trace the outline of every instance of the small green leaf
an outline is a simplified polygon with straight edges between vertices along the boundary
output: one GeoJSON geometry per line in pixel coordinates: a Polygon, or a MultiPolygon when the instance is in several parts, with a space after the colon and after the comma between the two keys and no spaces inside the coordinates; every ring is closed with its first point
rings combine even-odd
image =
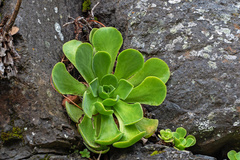
{"type": "Polygon", "coordinates": [[[102,148],[102,146],[97,149],[95,148],[93,148],[88,145],[86,144],[88,143],[83,142],[86,147],[92,152],[98,154],[103,154],[107,153],[110,149],[110,147],[104,146],[102,148]]]}
{"type": "Polygon", "coordinates": [[[97,112],[94,106],[94,103],[97,102],[98,98],[95,97],[90,93],[85,92],[83,96],[83,110],[85,114],[88,118],[92,118],[92,115],[97,114],[97,112]]]}
{"type": "Polygon", "coordinates": [[[104,91],[103,86],[99,86],[98,90],[99,96],[100,98],[105,99],[109,97],[109,95],[104,91]]]}
{"type": "Polygon", "coordinates": [[[96,53],[93,58],[93,70],[97,78],[98,77],[100,81],[104,75],[108,74],[110,65],[111,65],[111,57],[108,53],[103,51],[100,51],[96,53]]]}
{"type": "Polygon", "coordinates": [[[144,63],[144,64],[143,68],[132,77],[128,80],[129,82],[135,86],[139,85],[145,78],[149,76],[153,76],[157,77],[163,81],[165,83],[167,82],[170,76],[170,71],[168,65],[162,60],[158,58],[152,58],[148,60],[144,63]]]}
{"type": "Polygon", "coordinates": [[[104,100],[103,100],[102,104],[105,106],[113,106],[118,102],[119,98],[118,94],[115,99],[111,98],[107,98],[104,100]]]}
{"type": "Polygon", "coordinates": [[[98,90],[99,96],[100,98],[104,99],[109,98],[109,94],[110,96],[111,94],[115,89],[112,85],[102,85],[104,86],[99,86],[98,90]]]}
{"type": "Polygon", "coordinates": [[[240,160],[240,152],[239,152],[235,154],[235,158],[238,160],[240,160]]]}
{"type": "Polygon", "coordinates": [[[93,28],[90,33],[89,38],[90,43],[92,43],[92,39],[94,34],[98,29],[99,28],[93,28]]]}
{"type": "Polygon", "coordinates": [[[178,132],[179,138],[184,138],[185,137],[187,133],[186,129],[182,128],[184,127],[180,127],[176,129],[177,134],[178,132]]]}
{"type": "Polygon", "coordinates": [[[166,87],[164,83],[158,78],[156,77],[150,76],[145,79],[144,80],[141,84],[134,88],[127,98],[126,97],[125,101],[131,103],[138,102],[144,104],[152,105],[156,106],[161,104],[164,100],[166,96],[166,87]]]}
{"type": "Polygon", "coordinates": [[[142,108],[140,104],[141,103],[129,104],[124,102],[120,100],[119,100],[115,106],[113,106],[114,112],[116,114],[118,114],[122,121],[124,125],[131,125],[138,122],[139,121],[143,118],[143,113],[142,108]]]}
{"type": "Polygon", "coordinates": [[[116,88],[117,88],[118,84],[118,81],[115,75],[111,74],[109,74],[105,75],[101,80],[101,83],[99,84],[104,85],[111,85],[116,88]]]}
{"type": "Polygon", "coordinates": [[[95,102],[94,104],[95,108],[100,114],[105,115],[109,115],[113,114],[113,110],[108,109],[104,107],[104,105],[100,102],[95,102]]]}
{"type": "Polygon", "coordinates": [[[125,100],[128,96],[132,90],[133,89],[133,85],[131,84],[127,81],[123,79],[122,78],[119,82],[117,89],[113,92],[113,97],[117,96],[118,94],[119,96],[122,100],[125,100]]]}
{"type": "Polygon", "coordinates": [[[155,152],[151,153],[151,157],[152,156],[160,154],[159,151],[153,151],[155,152]]]}
{"type": "Polygon", "coordinates": [[[134,49],[129,49],[122,51],[119,55],[117,61],[117,63],[114,75],[120,80],[121,79],[128,79],[130,77],[142,68],[144,63],[144,59],[141,53],[138,51],[134,49]]]}
{"type": "Polygon", "coordinates": [[[196,144],[196,138],[194,136],[190,135],[189,134],[186,138],[186,142],[185,147],[187,148],[196,144]]]}
{"type": "Polygon", "coordinates": [[[90,88],[93,96],[96,97],[98,96],[98,91],[99,83],[98,78],[95,78],[94,80],[89,83],[90,88]]]}
{"type": "Polygon", "coordinates": [[[90,83],[95,77],[93,73],[92,66],[93,53],[93,49],[91,45],[88,43],[83,43],[77,48],[76,52],[75,61],[76,59],[76,64],[75,66],[79,72],[86,81],[86,82],[90,83]]]}
{"type": "Polygon", "coordinates": [[[121,33],[115,28],[111,27],[103,27],[95,31],[92,37],[92,43],[96,50],[96,52],[100,51],[104,51],[108,52],[111,56],[111,64],[109,69],[109,73],[112,71],[118,52],[122,45],[123,41],[121,33]]]}
{"type": "Polygon", "coordinates": [[[62,94],[70,94],[82,96],[86,89],[86,86],[78,81],[72,77],[66,69],[65,65],[63,63],[59,62],[54,67],[52,71],[52,79],[55,87],[57,91],[58,91],[62,94]]]}
{"type": "Polygon", "coordinates": [[[122,136],[124,134],[119,131],[115,122],[112,115],[101,115],[101,125],[100,132],[95,142],[102,145],[109,145],[117,141],[122,137],[122,136]]]}
{"type": "Polygon", "coordinates": [[[145,131],[141,132],[137,129],[135,125],[131,125],[125,126],[122,120],[119,116],[118,114],[115,114],[117,118],[119,123],[120,129],[121,132],[124,133],[121,139],[117,142],[113,143],[113,146],[117,148],[126,148],[134,144],[142,138],[146,133],[145,131]]]}
{"type": "Polygon", "coordinates": [[[146,134],[144,136],[145,138],[149,138],[150,137],[156,132],[158,125],[158,120],[156,119],[150,119],[143,117],[143,119],[142,119],[138,122],[135,124],[138,130],[141,131],[146,131],[146,134]]]}
{"type": "Polygon", "coordinates": [[[63,51],[65,55],[74,66],[76,66],[76,64],[75,57],[77,48],[82,44],[82,42],[77,40],[73,40],[66,42],[63,46],[63,51]]]}
{"type": "MultiPolygon", "coordinates": [[[[81,118],[84,113],[82,110],[74,105],[71,104],[66,101],[66,102],[65,104],[67,113],[73,122],[78,123],[79,123],[79,119],[81,118]]],[[[79,104],[80,106],[82,105],[80,104],[79,104]]]]}
{"type": "Polygon", "coordinates": [[[238,153],[234,150],[232,150],[228,152],[227,155],[230,160],[237,160],[235,158],[235,154],[238,153]]]}

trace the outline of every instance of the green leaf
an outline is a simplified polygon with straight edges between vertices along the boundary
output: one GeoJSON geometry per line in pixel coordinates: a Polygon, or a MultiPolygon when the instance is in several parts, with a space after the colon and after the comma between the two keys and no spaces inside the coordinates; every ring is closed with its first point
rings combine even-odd
{"type": "Polygon", "coordinates": [[[115,106],[113,106],[114,112],[114,113],[118,114],[122,121],[124,125],[131,125],[138,122],[139,121],[143,118],[143,113],[142,108],[140,104],[141,103],[129,104],[124,102],[120,100],[119,100],[115,106]]]}
{"type": "Polygon", "coordinates": [[[180,137],[180,135],[176,132],[172,132],[174,138],[179,139],[180,137]]]}
{"type": "Polygon", "coordinates": [[[93,58],[93,70],[95,74],[99,79],[100,81],[104,75],[108,74],[110,65],[111,65],[111,57],[108,53],[103,51],[100,51],[96,53],[93,58]]]}
{"type": "Polygon", "coordinates": [[[107,98],[104,100],[103,100],[102,104],[105,106],[113,106],[118,102],[119,98],[118,94],[115,99],[111,98],[107,98]]]}
{"type": "Polygon", "coordinates": [[[235,158],[238,160],[240,160],[240,152],[239,152],[235,154],[235,158]]]}
{"type": "Polygon", "coordinates": [[[170,76],[170,71],[168,65],[162,60],[158,58],[152,58],[148,60],[144,63],[144,64],[143,68],[132,77],[128,80],[129,82],[135,86],[139,85],[145,78],[149,76],[153,76],[157,77],[163,81],[165,83],[167,82],[170,76]]]}
{"type": "Polygon", "coordinates": [[[195,145],[196,141],[196,138],[192,135],[188,135],[186,138],[186,142],[185,147],[189,147],[195,145]]]}
{"type": "Polygon", "coordinates": [[[96,143],[95,142],[96,139],[95,134],[95,129],[93,128],[93,124],[91,118],[89,118],[85,115],[81,123],[79,124],[78,125],[78,130],[81,134],[82,137],[87,144],[91,147],[97,149],[97,148],[101,148],[101,145],[100,145],[96,143]]]}
{"type": "Polygon", "coordinates": [[[173,147],[176,149],[180,150],[184,150],[185,148],[183,145],[179,144],[180,145],[173,147]]]}
{"type": "Polygon", "coordinates": [[[86,86],[78,81],[79,80],[74,79],[69,73],[66,69],[65,65],[63,63],[59,62],[54,67],[52,71],[52,79],[55,87],[57,91],[61,93],[62,94],[70,94],[82,96],[86,89],[86,86]]]}
{"type": "Polygon", "coordinates": [[[132,91],[126,99],[125,101],[131,103],[138,102],[144,104],[152,105],[156,106],[161,104],[164,100],[166,96],[166,87],[164,83],[158,78],[152,76],[148,76],[150,77],[145,78],[143,82],[132,90],[132,91]]]}
{"type": "Polygon", "coordinates": [[[103,86],[99,86],[98,90],[99,96],[100,98],[105,99],[109,97],[109,95],[104,91],[103,86]]]}
{"type": "Polygon", "coordinates": [[[109,94],[110,96],[115,89],[112,85],[102,85],[104,86],[99,86],[98,91],[99,97],[103,99],[109,98],[109,94]]]}
{"type": "Polygon", "coordinates": [[[178,132],[179,138],[184,138],[185,137],[187,133],[186,129],[182,128],[184,127],[180,127],[176,129],[177,134],[178,132]]]}
{"type": "Polygon", "coordinates": [[[121,118],[120,118],[118,114],[115,114],[117,118],[119,123],[120,129],[121,132],[124,133],[121,139],[117,142],[113,143],[113,146],[117,148],[126,148],[134,144],[138,141],[144,136],[146,132],[145,131],[141,132],[137,129],[135,125],[127,125],[129,126],[124,125],[124,123],[121,118]]]}
{"type": "Polygon", "coordinates": [[[75,57],[77,48],[82,44],[82,42],[77,40],[73,40],[66,42],[63,46],[63,51],[65,55],[74,66],[76,66],[75,57]]]}
{"type": "Polygon", "coordinates": [[[134,49],[127,49],[123,51],[119,54],[117,61],[117,63],[114,75],[120,80],[121,79],[128,79],[130,77],[142,68],[144,63],[144,59],[141,53],[138,51],[134,49]]]}
{"type": "Polygon", "coordinates": [[[101,126],[99,135],[95,141],[97,143],[103,145],[109,145],[117,141],[122,137],[123,133],[122,133],[119,131],[115,122],[112,115],[101,115],[101,126]]]}
{"type": "Polygon", "coordinates": [[[118,84],[118,80],[115,75],[111,74],[108,74],[104,76],[101,80],[100,84],[103,85],[111,85],[116,88],[117,88],[118,84]]]}
{"type": "Polygon", "coordinates": [[[111,27],[103,27],[95,31],[92,37],[92,43],[96,50],[96,52],[100,51],[104,51],[108,52],[111,56],[111,63],[109,71],[109,73],[112,71],[118,52],[122,45],[123,41],[121,33],[115,28],[111,27]]]}
{"type": "Polygon", "coordinates": [[[99,28],[93,28],[90,33],[89,38],[90,43],[92,43],[92,39],[94,34],[98,29],[99,28]]]}
{"type": "Polygon", "coordinates": [[[96,97],[98,96],[98,91],[99,83],[98,78],[95,78],[94,80],[89,83],[90,88],[93,96],[96,97]]]}
{"type": "Polygon", "coordinates": [[[107,110],[101,102],[95,102],[94,104],[95,108],[100,114],[105,115],[109,115],[113,114],[113,110],[108,109],[107,110]]]}
{"type": "Polygon", "coordinates": [[[232,150],[228,152],[227,155],[230,160],[237,160],[235,158],[235,154],[238,153],[234,150],[232,150]]]}
{"type": "Polygon", "coordinates": [[[92,115],[97,114],[97,112],[94,106],[94,103],[97,102],[98,98],[95,97],[90,93],[85,92],[83,96],[83,110],[85,114],[88,118],[92,118],[92,115]]]}
{"type": "MultiPolygon", "coordinates": [[[[74,105],[71,104],[66,101],[65,106],[67,113],[73,122],[78,123],[79,123],[79,119],[81,118],[84,113],[82,110],[74,105]]],[[[81,106],[81,104],[78,105],[81,106]]]]}
{"type": "Polygon", "coordinates": [[[156,119],[150,119],[143,117],[143,119],[142,119],[138,122],[135,124],[138,130],[141,131],[146,131],[146,134],[144,136],[145,138],[149,138],[150,137],[156,132],[158,125],[158,120],[156,119]]]}
{"type": "Polygon", "coordinates": [[[133,89],[133,85],[131,84],[127,81],[123,79],[122,78],[119,82],[117,89],[114,91],[112,96],[114,97],[118,95],[119,95],[119,97],[123,100],[125,100],[128,96],[132,90],[133,89]]]}
{"type": "Polygon", "coordinates": [[[93,49],[91,45],[88,43],[82,43],[77,49],[75,58],[76,64],[75,66],[79,72],[86,81],[88,83],[90,83],[95,77],[93,73],[92,66],[93,53],[93,49]]]}
{"type": "Polygon", "coordinates": [[[86,147],[92,152],[98,154],[103,154],[107,153],[110,149],[110,147],[104,146],[104,149],[103,147],[99,149],[91,148],[90,146],[83,142],[86,147]]]}

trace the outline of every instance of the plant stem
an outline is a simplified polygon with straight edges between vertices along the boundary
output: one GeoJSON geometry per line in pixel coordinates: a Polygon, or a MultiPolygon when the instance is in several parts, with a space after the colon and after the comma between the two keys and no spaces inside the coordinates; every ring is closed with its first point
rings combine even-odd
{"type": "Polygon", "coordinates": [[[10,19],[6,27],[6,32],[8,32],[12,27],[14,23],[20,8],[22,0],[17,0],[17,3],[14,10],[13,14],[12,14],[10,19]]]}

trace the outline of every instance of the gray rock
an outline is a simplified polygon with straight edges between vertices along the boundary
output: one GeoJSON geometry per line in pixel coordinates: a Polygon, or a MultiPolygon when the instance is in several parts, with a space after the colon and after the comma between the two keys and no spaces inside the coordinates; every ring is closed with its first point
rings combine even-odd
{"type": "Polygon", "coordinates": [[[143,146],[142,147],[140,143],[137,143],[137,144],[129,148],[125,149],[120,149],[115,152],[110,156],[110,160],[147,160],[145,159],[152,160],[217,160],[214,158],[209,156],[197,155],[193,155],[191,152],[187,151],[179,151],[173,148],[161,145],[155,144],[151,144],[143,146]],[[159,153],[155,155],[150,156],[154,151],[158,151],[159,153]]]}
{"type": "MultiPolygon", "coordinates": [[[[158,57],[166,61],[170,68],[172,74],[170,80],[167,84],[168,90],[166,101],[159,107],[147,107],[155,116],[159,121],[159,129],[165,128],[169,128],[174,130],[178,127],[182,126],[197,138],[197,145],[191,149],[197,153],[202,153],[213,155],[225,154],[231,149],[238,149],[240,146],[240,110],[239,106],[240,102],[240,76],[239,72],[240,64],[240,49],[239,44],[240,22],[239,18],[240,4],[238,0],[211,1],[199,0],[167,0],[163,1],[153,0],[139,0],[135,1],[131,0],[126,1],[120,0],[111,1],[107,0],[103,0],[96,11],[95,15],[99,16],[99,20],[104,22],[108,26],[114,26],[121,30],[124,37],[124,45],[123,49],[132,48],[138,49],[144,54],[146,59],[153,57],[158,57]]],[[[98,1],[94,0],[93,5],[98,1]]]]}

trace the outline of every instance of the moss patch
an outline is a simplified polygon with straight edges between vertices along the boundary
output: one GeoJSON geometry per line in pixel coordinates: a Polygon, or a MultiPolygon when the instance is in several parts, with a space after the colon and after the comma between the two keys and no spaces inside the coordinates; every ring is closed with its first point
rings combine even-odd
{"type": "Polygon", "coordinates": [[[3,142],[9,141],[12,140],[18,140],[23,139],[22,132],[23,132],[22,129],[21,129],[18,127],[13,127],[12,131],[5,132],[1,132],[1,136],[0,137],[3,142]]]}
{"type": "Polygon", "coordinates": [[[86,12],[90,10],[91,10],[90,5],[91,5],[91,1],[89,0],[84,0],[83,4],[82,5],[82,12],[86,12]]]}

